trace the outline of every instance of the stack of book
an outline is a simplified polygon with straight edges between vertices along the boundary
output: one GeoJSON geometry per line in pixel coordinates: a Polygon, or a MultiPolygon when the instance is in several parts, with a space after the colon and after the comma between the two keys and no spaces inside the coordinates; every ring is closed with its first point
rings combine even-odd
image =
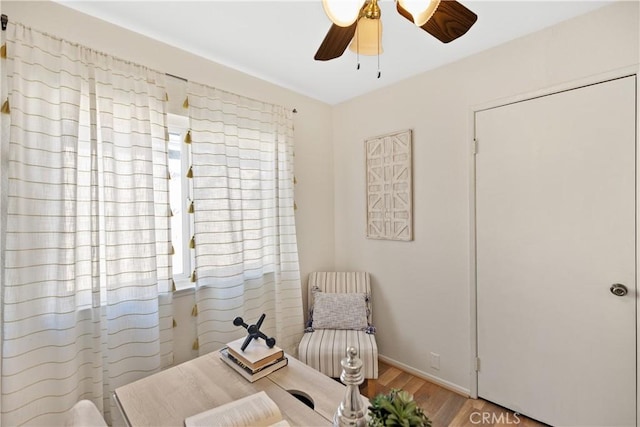
{"type": "Polygon", "coordinates": [[[263,340],[252,340],[244,351],[240,348],[246,338],[242,338],[229,343],[220,352],[222,360],[234,369],[249,381],[253,382],[288,364],[288,360],[282,349],[276,346],[269,348],[263,340]]]}

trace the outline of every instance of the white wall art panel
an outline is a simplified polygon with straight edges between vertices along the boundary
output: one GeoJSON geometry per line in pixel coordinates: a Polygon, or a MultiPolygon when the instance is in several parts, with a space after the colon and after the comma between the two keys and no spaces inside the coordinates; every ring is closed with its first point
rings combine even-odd
{"type": "Polygon", "coordinates": [[[412,214],[412,130],[406,130],[365,140],[366,164],[367,206],[367,238],[379,239],[409,241],[413,239],[412,214]]]}

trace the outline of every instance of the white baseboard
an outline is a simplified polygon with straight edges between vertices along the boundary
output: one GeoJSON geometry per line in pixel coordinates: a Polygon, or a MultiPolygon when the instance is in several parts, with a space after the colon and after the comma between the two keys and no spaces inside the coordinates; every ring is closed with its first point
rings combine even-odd
{"type": "Polygon", "coordinates": [[[421,371],[383,355],[378,354],[378,357],[381,361],[398,368],[408,373],[420,378],[436,384],[442,387],[466,397],[470,397],[470,390],[425,372],[421,371]]]}

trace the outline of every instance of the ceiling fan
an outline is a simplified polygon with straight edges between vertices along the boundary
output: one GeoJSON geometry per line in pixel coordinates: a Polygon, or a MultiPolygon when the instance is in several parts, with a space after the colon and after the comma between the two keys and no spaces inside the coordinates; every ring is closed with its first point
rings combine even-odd
{"type": "MultiPolygon", "coordinates": [[[[356,32],[358,26],[372,21],[377,29],[380,37],[380,25],[381,12],[377,0],[322,0],[325,11],[333,23],[315,55],[314,60],[325,61],[334,59],[342,55],[351,41],[358,44],[358,36],[356,32]]],[[[455,0],[396,0],[396,12],[442,42],[448,43],[463,35],[473,26],[477,19],[476,14],[455,0]]],[[[376,54],[381,52],[379,42],[376,54]]]]}

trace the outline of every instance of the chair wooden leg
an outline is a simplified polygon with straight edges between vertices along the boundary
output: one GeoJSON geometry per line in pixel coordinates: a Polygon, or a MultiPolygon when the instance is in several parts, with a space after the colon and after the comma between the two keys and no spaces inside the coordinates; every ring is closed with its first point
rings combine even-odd
{"type": "Polygon", "coordinates": [[[367,398],[371,399],[375,397],[376,389],[376,380],[374,379],[365,379],[365,381],[363,385],[364,389],[364,394],[365,394],[367,398]]]}

